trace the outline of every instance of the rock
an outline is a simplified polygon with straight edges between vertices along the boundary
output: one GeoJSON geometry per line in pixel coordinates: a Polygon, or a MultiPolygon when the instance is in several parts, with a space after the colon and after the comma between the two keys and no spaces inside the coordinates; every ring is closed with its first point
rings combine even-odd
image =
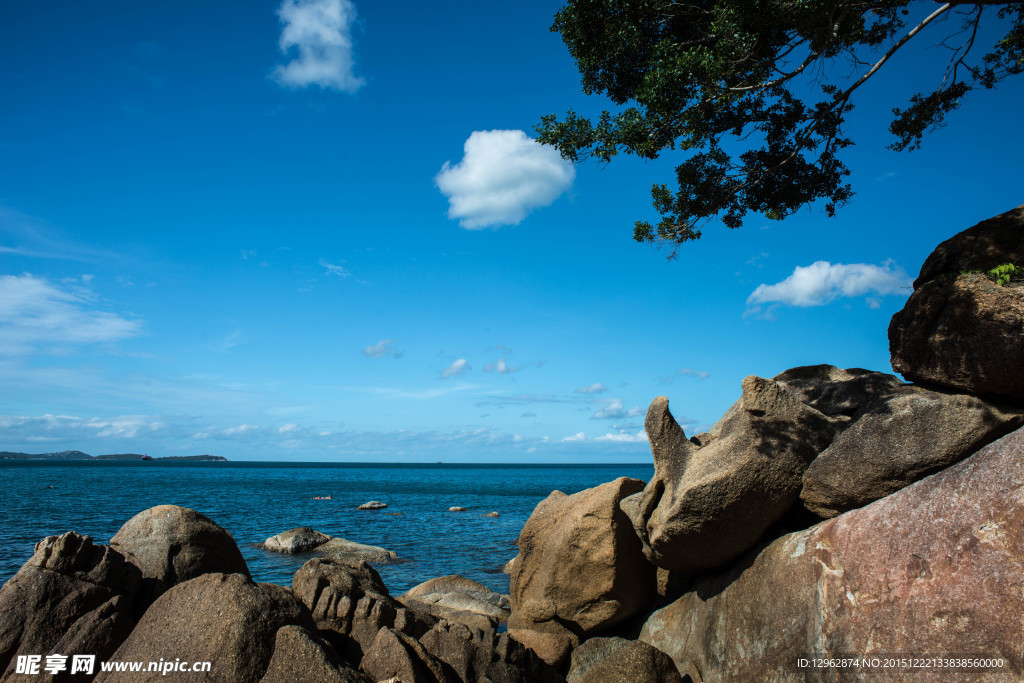
{"type": "Polygon", "coordinates": [[[1000,287],[983,274],[966,274],[953,277],[932,279],[916,288],[903,309],[894,315],[888,328],[892,367],[910,381],[981,395],[989,394],[1024,399],[1024,285],[1014,283],[1000,287]]]}
{"type": "Polygon", "coordinates": [[[460,506],[453,506],[448,508],[449,513],[450,512],[463,512],[467,510],[467,508],[460,506]]]}
{"type": "MultiPolygon", "coordinates": [[[[257,584],[240,574],[209,573],[173,586],[151,605],[130,635],[110,658],[121,661],[173,661],[180,659],[211,662],[212,680],[243,683],[260,680],[267,671],[273,655],[279,629],[296,624],[312,634],[316,628],[307,610],[284,588],[271,584],[257,584]]],[[[108,673],[99,674],[96,681],[166,681],[167,677],[159,672],[108,673]]]]}
{"type": "Polygon", "coordinates": [[[530,650],[505,634],[483,633],[474,631],[464,625],[441,621],[418,640],[428,653],[452,671],[460,681],[485,681],[513,683],[539,683],[544,682],[557,683],[564,680],[555,670],[540,659],[530,650]]]}
{"type": "Polygon", "coordinates": [[[345,659],[352,662],[360,661],[383,627],[394,627],[417,639],[431,628],[437,619],[413,612],[391,597],[379,575],[370,565],[364,562],[347,562],[324,558],[315,558],[306,562],[295,574],[292,581],[292,592],[311,612],[317,627],[345,659]]]}
{"type": "Polygon", "coordinates": [[[492,518],[496,518],[500,517],[500,514],[496,511],[492,511],[482,515],[483,517],[492,518]]]}
{"type": "MultiPolygon", "coordinates": [[[[871,504],[798,532],[783,535],[722,574],[695,579],[693,589],[670,605],[650,615],[639,638],[670,654],[680,668],[691,663],[705,680],[749,680],[804,681],[817,673],[795,667],[796,656],[827,658],[849,655],[867,656],[899,653],[960,654],[1002,658],[1006,666],[993,675],[1002,681],[1024,677],[1024,621],[1024,494],[1024,432],[1023,428],[991,444],[961,462],[871,504]]],[[[901,670],[888,673],[909,678],[922,671],[901,670]]]]}
{"type": "Polygon", "coordinates": [[[268,538],[263,545],[263,549],[290,554],[307,552],[317,548],[332,539],[332,537],[309,527],[297,527],[268,538]]]}
{"type": "Polygon", "coordinates": [[[9,680],[15,669],[17,655],[45,655],[51,653],[94,653],[99,660],[107,660],[135,626],[134,598],[141,582],[140,571],[120,553],[108,547],[94,545],[90,537],[69,532],[59,536],[48,537],[36,544],[34,554],[0,590],[0,679],[9,680]]]}
{"type": "Polygon", "coordinates": [[[919,276],[912,286],[916,289],[928,281],[942,275],[957,274],[965,270],[987,271],[1006,263],[1024,264],[1024,205],[981,222],[940,243],[924,262],[919,276]]]}
{"type": "Polygon", "coordinates": [[[566,680],[570,683],[606,683],[619,681],[631,683],[682,683],[682,679],[671,657],[644,642],[615,637],[589,639],[573,651],[571,668],[566,680]]]}
{"type": "Polygon", "coordinates": [[[371,562],[387,562],[397,559],[397,553],[377,546],[367,545],[329,536],[308,527],[299,527],[281,533],[268,539],[263,545],[263,549],[287,553],[314,552],[335,559],[352,562],[364,561],[371,562]]]}
{"type": "Polygon", "coordinates": [[[205,516],[193,510],[173,505],[160,505],[140,512],[123,525],[111,540],[110,545],[121,553],[141,570],[143,581],[141,600],[144,606],[150,604],[166,590],[174,585],[208,573],[238,573],[249,579],[249,571],[235,542],[230,534],[205,516]]]}
{"type": "Polygon", "coordinates": [[[645,423],[655,463],[655,474],[638,498],[628,500],[623,505],[644,545],[644,554],[656,566],[688,572],[700,572],[727,564],[749,548],[798,501],[804,470],[833,437],[839,421],[805,404],[781,382],[752,376],[742,380],[743,395],[711,431],[716,436],[703,448],[690,441],[668,411],[668,399],[660,396],[651,403],[645,423]]]}
{"type": "Polygon", "coordinates": [[[512,558],[501,567],[500,572],[509,575],[513,573],[515,566],[519,556],[517,555],[512,558]]]}
{"type": "Polygon", "coordinates": [[[459,679],[452,669],[444,665],[428,653],[418,641],[395,629],[385,627],[380,630],[361,662],[361,668],[377,681],[390,678],[417,683],[458,683],[459,679]]]}
{"type": "Polygon", "coordinates": [[[643,557],[641,546],[618,502],[643,488],[643,481],[621,477],[613,481],[569,496],[556,490],[537,506],[524,526],[519,539],[520,553],[511,574],[511,600],[513,612],[508,624],[510,636],[536,650],[547,663],[561,662],[567,654],[567,647],[578,643],[580,635],[591,634],[615,625],[639,613],[651,603],[655,594],[655,570],[643,557]]]}
{"type": "Polygon", "coordinates": [[[261,683],[294,683],[298,681],[314,681],[318,683],[373,683],[374,679],[352,668],[339,657],[330,645],[301,626],[284,626],[277,631],[273,655],[261,683]]]}
{"type": "Polygon", "coordinates": [[[800,496],[806,508],[818,515],[827,518],[868,504],[959,461],[1024,423],[1024,410],[998,407],[972,395],[932,391],[916,386],[902,385],[891,394],[877,401],[833,441],[811,464],[805,472],[800,496]]]}
{"type": "Polygon", "coordinates": [[[419,603],[434,615],[452,621],[460,621],[454,613],[463,611],[482,616],[496,624],[506,622],[510,613],[508,597],[500,594],[475,581],[456,575],[452,575],[429,580],[409,590],[398,599],[411,609],[417,609],[411,602],[419,603]]]}
{"type": "Polygon", "coordinates": [[[387,503],[382,502],[378,501],[369,501],[358,506],[358,509],[363,510],[371,510],[382,509],[387,507],[387,503]]]}
{"type": "Polygon", "coordinates": [[[315,552],[334,559],[351,562],[365,561],[379,563],[389,562],[397,559],[397,553],[381,547],[358,543],[341,538],[332,538],[324,544],[316,548],[315,552]]]}

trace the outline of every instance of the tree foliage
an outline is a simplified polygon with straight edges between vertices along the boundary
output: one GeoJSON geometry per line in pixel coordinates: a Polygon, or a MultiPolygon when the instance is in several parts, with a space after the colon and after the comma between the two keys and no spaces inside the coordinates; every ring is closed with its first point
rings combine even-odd
{"type": "Polygon", "coordinates": [[[692,152],[675,170],[677,189],[659,183],[652,187],[653,206],[663,218],[655,225],[637,220],[633,238],[673,246],[700,237],[700,226],[717,216],[727,227],[739,227],[749,210],[777,220],[821,199],[829,216],[853,196],[839,152],[854,143],[842,131],[855,91],[910,39],[937,23],[944,29],[931,31],[949,51],[933,91],[916,93],[905,108],[893,108],[893,150],[916,149],[927,131],[939,126],[969,90],[993,87],[1005,77],[1024,71],[1024,3],[930,4],[894,0],[571,0],[556,15],[552,30],[559,32],[580,70],[584,92],[606,94],[619,108],[616,113],[604,112],[594,122],[571,111],[562,119],[545,115],[536,129],[541,142],[555,145],[566,159],[594,158],[606,163],[622,151],[652,160],[669,148],[692,152]],[[979,60],[974,49],[982,16],[999,15],[1008,32],[979,60]],[[907,29],[912,11],[922,15],[907,29]]]}

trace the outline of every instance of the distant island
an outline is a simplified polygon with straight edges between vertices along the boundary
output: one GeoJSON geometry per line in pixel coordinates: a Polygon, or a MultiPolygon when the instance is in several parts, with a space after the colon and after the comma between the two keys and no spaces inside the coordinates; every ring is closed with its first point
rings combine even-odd
{"type": "Polygon", "coordinates": [[[75,450],[52,453],[34,454],[16,452],[0,451],[0,460],[36,460],[59,461],[186,461],[225,462],[228,458],[208,454],[188,456],[173,456],[155,457],[143,454],[128,453],[124,454],[110,454],[94,456],[75,450]]]}

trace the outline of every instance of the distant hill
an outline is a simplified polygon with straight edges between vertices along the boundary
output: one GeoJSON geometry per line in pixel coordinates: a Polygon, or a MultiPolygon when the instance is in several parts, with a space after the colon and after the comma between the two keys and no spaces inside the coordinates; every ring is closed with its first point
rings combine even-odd
{"type": "Polygon", "coordinates": [[[142,454],[112,454],[92,456],[80,451],[65,451],[54,453],[33,454],[14,452],[0,451],[0,460],[35,460],[58,461],[88,461],[105,460],[128,461],[166,461],[170,460],[179,461],[228,461],[224,456],[205,455],[154,457],[142,454]]]}

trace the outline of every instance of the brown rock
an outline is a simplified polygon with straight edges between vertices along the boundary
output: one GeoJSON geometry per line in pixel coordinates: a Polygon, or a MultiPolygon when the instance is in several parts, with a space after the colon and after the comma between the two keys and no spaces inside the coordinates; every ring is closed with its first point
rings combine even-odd
{"type": "Polygon", "coordinates": [[[436,622],[436,618],[411,611],[390,596],[378,573],[365,562],[352,563],[324,558],[314,558],[305,563],[295,574],[292,581],[293,594],[310,610],[317,627],[345,659],[351,662],[359,662],[384,627],[393,627],[415,638],[420,637],[436,622]]]}
{"type": "Polygon", "coordinates": [[[1024,423],[1024,410],[998,406],[971,395],[932,391],[917,386],[901,385],[890,394],[872,404],[813,461],[803,475],[803,486],[800,496],[807,508],[819,516],[827,518],[868,504],[959,461],[1024,423]]]}
{"type": "MultiPolygon", "coordinates": [[[[823,674],[795,667],[797,656],[828,658],[850,655],[966,655],[1003,658],[1005,668],[985,674],[992,680],[1017,680],[1024,676],[1024,621],[1024,487],[1024,430],[1018,430],[953,466],[871,504],[799,532],[783,536],[723,574],[696,579],[694,588],[674,603],[652,614],[642,629],[641,639],[670,654],[680,667],[691,663],[705,680],[829,680],[823,674]]],[[[922,671],[888,671],[890,676],[911,681],[922,671]]],[[[834,675],[836,680],[854,680],[859,672],[851,669],[834,675]]],[[[975,680],[966,673],[947,670],[941,676],[975,680]]]]}
{"type": "Polygon", "coordinates": [[[166,590],[177,584],[207,573],[238,573],[249,579],[249,571],[235,542],[230,534],[205,516],[193,510],[175,505],[161,505],[140,512],[123,525],[111,540],[110,545],[121,553],[141,570],[143,581],[141,600],[145,606],[150,604],[166,590]]]}
{"type": "Polygon", "coordinates": [[[671,657],[644,642],[619,638],[591,638],[573,652],[571,669],[566,679],[568,683],[682,683],[682,679],[671,657]]]}
{"type": "Polygon", "coordinates": [[[361,669],[377,681],[391,678],[418,683],[458,683],[459,679],[452,669],[435,658],[415,639],[395,629],[385,627],[380,630],[361,662],[361,669]]]}
{"type": "Polygon", "coordinates": [[[513,612],[509,620],[507,635],[534,653],[544,662],[559,670],[564,670],[572,650],[580,644],[582,637],[556,620],[536,621],[530,616],[513,612]]]}
{"type": "Polygon", "coordinates": [[[103,661],[114,652],[135,626],[133,600],[140,583],[139,570],[114,549],[94,545],[90,537],[69,532],[60,536],[48,537],[37,544],[33,555],[18,572],[0,590],[0,679],[7,681],[13,675],[18,655],[44,655],[52,653],[94,654],[103,661]]]}
{"type": "Polygon", "coordinates": [[[628,500],[623,505],[643,543],[645,556],[658,567],[696,573],[726,564],[755,544],[768,528],[778,521],[799,497],[804,469],[835,435],[838,421],[805,404],[781,382],[751,376],[742,380],[743,396],[711,431],[714,436],[704,448],[690,441],[668,411],[668,399],[660,396],[651,403],[645,424],[655,462],[655,474],[638,498],[628,500]]]}
{"type": "MultiPolygon", "coordinates": [[[[260,680],[267,671],[274,650],[278,629],[290,625],[298,625],[310,632],[315,631],[315,626],[306,609],[284,588],[271,584],[257,584],[240,574],[205,574],[171,587],[149,607],[131,634],[110,658],[119,661],[172,661],[183,659],[211,662],[211,680],[244,683],[260,680]]],[[[98,675],[97,681],[129,681],[133,682],[166,681],[167,677],[159,672],[109,672],[98,675]]]]}
{"type": "Polygon", "coordinates": [[[965,270],[977,270],[986,271],[1006,263],[1024,264],[1024,205],[981,222],[940,243],[924,262],[919,276],[913,285],[915,289],[938,276],[959,273],[965,270]]]}
{"type": "Polygon", "coordinates": [[[892,367],[908,380],[980,395],[992,394],[1024,399],[1024,285],[1014,283],[1000,287],[983,274],[966,274],[955,277],[934,279],[915,289],[903,309],[894,315],[888,327],[892,367]]]}
{"type": "Polygon", "coordinates": [[[516,632],[520,630],[538,629],[540,624],[549,623],[561,627],[553,638],[561,644],[555,649],[544,646],[547,653],[537,652],[551,664],[551,655],[569,640],[613,626],[638,613],[650,604],[655,594],[655,570],[643,557],[640,544],[619,504],[622,498],[641,490],[643,481],[621,477],[614,481],[568,496],[556,490],[537,506],[524,526],[519,539],[520,552],[511,576],[511,599],[513,614],[509,622],[509,632],[516,639],[532,647],[538,640],[516,632]],[[563,634],[567,629],[574,638],[563,634]]]}
{"type": "Polygon", "coordinates": [[[373,683],[374,679],[350,667],[338,656],[330,645],[301,626],[284,626],[277,631],[273,655],[261,683],[294,683],[298,681],[306,681],[320,683],[373,683]]]}
{"type": "Polygon", "coordinates": [[[557,683],[564,680],[553,668],[543,662],[530,650],[505,634],[485,633],[473,630],[461,624],[441,621],[418,640],[435,659],[451,669],[460,681],[490,681],[494,683],[539,683],[544,682],[557,683]]]}

